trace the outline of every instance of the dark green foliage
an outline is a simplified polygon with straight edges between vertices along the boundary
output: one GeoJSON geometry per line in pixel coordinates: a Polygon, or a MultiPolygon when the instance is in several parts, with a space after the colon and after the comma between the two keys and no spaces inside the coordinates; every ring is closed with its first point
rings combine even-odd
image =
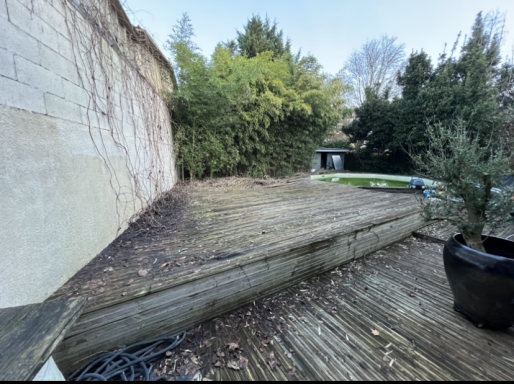
{"type": "Polygon", "coordinates": [[[367,98],[360,108],[355,109],[356,118],[350,125],[342,129],[350,137],[356,148],[354,152],[347,163],[347,169],[352,171],[367,172],[379,172],[389,174],[406,174],[410,172],[412,167],[407,155],[400,146],[396,144],[394,139],[398,120],[398,112],[396,105],[389,101],[387,92],[381,96],[377,95],[369,87],[366,91],[367,98]]]}
{"type": "Polygon", "coordinates": [[[348,141],[341,140],[337,140],[335,141],[327,141],[323,142],[322,147],[327,148],[332,148],[347,149],[351,149],[351,143],[348,141]]]}
{"type": "Polygon", "coordinates": [[[514,107],[514,65],[510,63],[506,63],[502,65],[502,66],[497,77],[498,94],[498,102],[501,111],[506,112],[514,107]]]}
{"type": "Polygon", "coordinates": [[[356,151],[346,154],[345,159],[345,166],[346,170],[353,172],[378,173],[384,174],[401,175],[411,176],[413,172],[413,168],[410,157],[404,152],[399,151],[386,153],[381,155],[368,151],[364,151],[356,151]]]}
{"type": "Polygon", "coordinates": [[[394,101],[391,107],[396,113],[394,134],[392,138],[394,144],[394,148],[403,150],[411,154],[426,147],[427,142],[425,134],[427,123],[427,117],[426,108],[424,100],[424,94],[433,77],[433,70],[430,58],[423,52],[411,54],[405,70],[398,78],[398,84],[402,90],[402,97],[394,101]]]}
{"type": "Polygon", "coordinates": [[[373,152],[382,153],[387,150],[390,151],[396,149],[390,145],[393,143],[392,138],[395,132],[395,124],[396,116],[394,106],[389,102],[387,90],[383,96],[378,95],[368,87],[366,90],[366,100],[361,107],[356,109],[357,119],[344,131],[360,141],[368,141],[367,147],[371,148],[373,152]]]}
{"type": "MultiPolygon", "coordinates": [[[[498,95],[499,113],[504,123],[501,128],[500,136],[508,147],[514,148],[514,65],[510,64],[504,64],[501,69],[498,78],[498,95]]],[[[514,158],[511,164],[511,171],[514,173],[514,158]]]]}
{"type": "MultiPolygon", "coordinates": [[[[283,32],[278,30],[276,22],[271,23],[268,17],[264,20],[258,15],[251,18],[244,27],[244,32],[237,31],[237,40],[238,53],[248,58],[252,58],[263,52],[273,52],[275,58],[279,58],[287,54],[291,54],[291,45],[289,40],[284,41],[283,32]]],[[[235,40],[231,43],[227,44],[226,48],[230,48],[234,47],[235,40]]]]}
{"type": "Polygon", "coordinates": [[[493,193],[492,188],[502,188],[503,180],[513,153],[507,148],[500,147],[492,140],[483,143],[480,137],[474,132],[470,132],[461,120],[452,127],[445,127],[440,124],[429,126],[428,133],[429,146],[427,151],[414,157],[417,168],[423,175],[438,182],[437,189],[443,193],[436,197],[422,202],[423,214],[426,220],[438,219],[446,219],[457,226],[462,233],[468,246],[485,252],[481,238],[485,225],[489,223],[490,229],[494,229],[513,220],[510,215],[514,208],[513,191],[505,189],[501,192],[493,193]]]}
{"type": "Polygon", "coordinates": [[[442,58],[441,62],[434,72],[433,78],[422,95],[425,107],[425,115],[429,123],[440,123],[447,126],[451,125],[459,119],[465,121],[473,132],[487,138],[499,129],[499,122],[495,113],[498,108],[498,93],[495,80],[499,71],[500,59],[500,45],[499,36],[490,32],[486,21],[479,13],[472,28],[472,34],[461,49],[460,58],[442,58]]]}
{"type": "Polygon", "coordinates": [[[195,36],[193,26],[189,17],[188,13],[183,13],[181,19],[177,20],[177,24],[172,27],[172,32],[169,36],[169,38],[166,42],[166,49],[170,52],[175,71],[178,76],[178,80],[180,81],[180,68],[177,62],[177,52],[175,47],[179,44],[183,44],[188,47],[191,52],[199,52],[200,50],[193,40],[195,36]]]}
{"type": "MultiPolygon", "coordinates": [[[[484,143],[494,136],[499,142],[512,123],[513,68],[507,65],[501,66],[499,53],[501,35],[499,33],[500,20],[497,15],[489,15],[484,18],[480,13],[476,19],[470,36],[465,42],[458,57],[441,55],[438,65],[434,69],[428,56],[423,52],[412,54],[404,71],[398,75],[397,83],[401,90],[401,97],[391,100],[387,95],[379,96],[368,89],[365,102],[355,111],[357,119],[344,130],[360,148],[364,141],[368,142],[364,151],[372,153],[386,161],[385,154],[396,156],[400,151],[412,155],[426,150],[428,144],[427,127],[432,124],[440,124],[452,127],[455,121],[461,121],[465,123],[470,133],[477,136],[484,143]]],[[[411,164],[405,162],[405,170],[411,169],[411,164]]]]}
{"type": "Polygon", "coordinates": [[[315,58],[308,56],[303,58],[287,56],[278,59],[274,52],[266,51],[250,57],[234,54],[228,43],[217,47],[210,62],[183,43],[177,43],[172,47],[177,53],[177,61],[180,68],[180,89],[172,95],[175,112],[174,116],[178,126],[175,130],[175,141],[177,145],[178,161],[184,173],[194,177],[246,174],[253,176],[271,175],[275,176],[308,169],[313,153],[342,116],[345,107],[341,95],[345,88],[340,80],[328,78],[315,58]]]}

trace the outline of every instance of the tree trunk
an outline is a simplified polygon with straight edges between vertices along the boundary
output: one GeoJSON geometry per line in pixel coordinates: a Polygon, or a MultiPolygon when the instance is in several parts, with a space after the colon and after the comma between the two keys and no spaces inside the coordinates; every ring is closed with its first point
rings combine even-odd
{"type": "Polygon", "coordinates": [[[480,252],[487,253],[483,244],[482,238],[482,234],[484,229],[485,223],[483,220],[484,215],[480,212],[476,212],[475,207],[467,206],[468,214],[468,218],[469,222],[473,224],[472,228],[466,233],[463,229],[463,236],[467,246],[480,252]]]}
{"type": "Polygon", "coordinates": [[[483,243],[481,234],[477,234],[469,235],[463,234],[463,236],[467,246],[478,251],[485,253],[487,253],[486,251],[483,243]]]}

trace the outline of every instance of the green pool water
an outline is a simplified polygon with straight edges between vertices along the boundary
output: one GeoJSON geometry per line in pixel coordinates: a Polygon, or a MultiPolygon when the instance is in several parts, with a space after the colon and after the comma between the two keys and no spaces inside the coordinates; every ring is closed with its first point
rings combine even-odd
{"type": "Polygon", "coordinates": [[[340,178],[339,181],[331,181],[339,177],[323,177],[315,180],[326,182],[335,182],[341,184],[354,186],[359,187],[378,187],[401,188],[408,188],[409,182],[400,181],[392,180],[385,180],[378,178],[340,178]]]}

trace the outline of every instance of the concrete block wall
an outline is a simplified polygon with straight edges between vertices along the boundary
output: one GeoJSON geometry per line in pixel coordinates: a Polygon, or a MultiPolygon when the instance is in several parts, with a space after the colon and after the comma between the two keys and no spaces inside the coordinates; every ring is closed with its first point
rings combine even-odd
{"type": "MultiPolygon", "coordinates": [[[[0,308],[42,302],[107,246],[127,227],[129,220],[161,193],[171,189],[176,179],[169,112],[157,89],[113,49],[76,10],[68,0],[0,0],[0,248],[0,308]],[[150,173],[162,175],[157,179],[151,179],[150,173]]],[[[112,11],[108,0],[95,0],[108,12],[112,11]]],[[[121,25],[112,25],[119,37],[125,33],[121,25]]],[[[112,20],[118,20],[112,15],[106,15],[112,20]]]]}

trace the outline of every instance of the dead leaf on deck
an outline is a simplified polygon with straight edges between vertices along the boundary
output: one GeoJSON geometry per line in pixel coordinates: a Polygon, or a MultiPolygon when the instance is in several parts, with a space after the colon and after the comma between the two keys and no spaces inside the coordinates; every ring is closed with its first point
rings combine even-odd
{"type": "Polygon", "coordinates": [[[380,334],[377,330],[373,330],[371,331],[374,336],[379,336],[380,334]]]}
{"type": "Polygon", "coordinates": [[[229,347],[229,352],[232,352],[238,349],[239,349],[239,345],[236,343],[231,343],[227,344],[228,349],[229,347]]]}
{"type": "Polygon", "coordinates": [[[141,277],[143,277],[147,276],[148,272],[147,270],[142,269],[138,271],[138,275],[141,277]]]}
{"type": "Polygon", "coordinates": [[[248,368],[249,360],[243,357],[241,357],[239,363],[240,368],[243,370],[247,369],[248,368]]]}
{"type": "Polygon", "coordinates": [[[234,360],[230,360],[227,364],[227,368],[231,368],[231,369],[239,371],[240,369],[240,367],[238,361],[234,360]]]}

